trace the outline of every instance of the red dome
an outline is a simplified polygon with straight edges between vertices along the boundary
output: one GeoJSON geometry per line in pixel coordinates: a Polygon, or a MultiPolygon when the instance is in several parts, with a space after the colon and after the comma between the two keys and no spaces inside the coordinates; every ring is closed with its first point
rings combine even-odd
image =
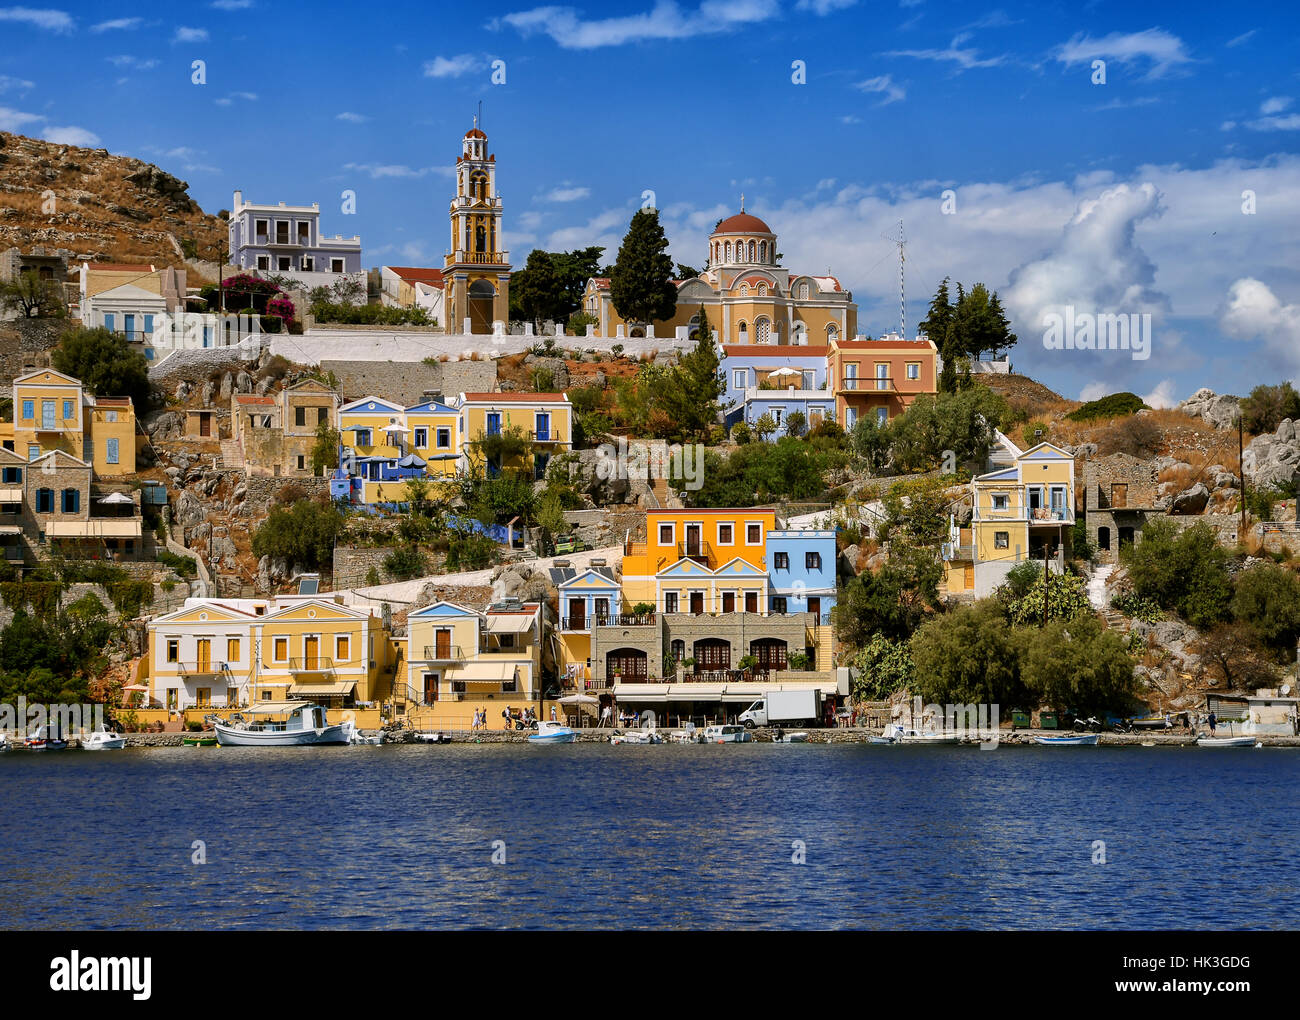
{"type": "Polygon", "coordinates": [[[730,233],[754,233],[769,234],[773,233],[767,224],[755,216],[743,212],[727,218],[718,224],[713,234],[730,233]]]}
{"type": "Polygon", "coordinates": [[[467,131],[464,137],[467,138],[487,138],[484,132],[477,128],[472,128],[471,130],[467,131]]]}

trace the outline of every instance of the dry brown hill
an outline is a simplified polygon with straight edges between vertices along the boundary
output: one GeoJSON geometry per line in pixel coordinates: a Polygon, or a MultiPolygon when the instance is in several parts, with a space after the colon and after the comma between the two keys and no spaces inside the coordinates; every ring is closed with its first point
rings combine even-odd
{"type": "Polygon", "coordinates": [[[106,149],[84,149],[0,131],[0,251],[15,245],[25,252],[37,244],[49,249],[68,249],[76,256],[98,261],[148,263],[160,266],[179,264],[187,257],[216,262],[223,257],[226,234],[225,221],[206,213],[187,195],[188,184],[154,165],[133,158],[109,154],[106,149]],[[53,213],[43,211],[50,197],[54,203],[53,213]]]}

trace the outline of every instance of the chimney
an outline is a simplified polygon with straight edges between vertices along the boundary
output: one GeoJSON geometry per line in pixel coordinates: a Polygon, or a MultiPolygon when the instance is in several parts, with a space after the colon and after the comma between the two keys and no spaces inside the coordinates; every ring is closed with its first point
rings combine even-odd
{"type": "Polygon", "coordinates": [[[233,205],[232,214],[236,214],[243,203],[242,194],[242,190],[235,190],[233,197],[233,205]]]}

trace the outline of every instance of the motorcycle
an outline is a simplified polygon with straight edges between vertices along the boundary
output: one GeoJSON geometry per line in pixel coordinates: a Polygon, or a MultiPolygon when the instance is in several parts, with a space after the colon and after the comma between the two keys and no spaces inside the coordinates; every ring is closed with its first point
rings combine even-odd
{"type": "Polygon", "coordinates": [[[1073,726],[1074,730],[1078,732],[1101,732],[1103,725],[1100,720],[1094,717],[1088,717],[1084,719],[1075,718],[1073,726]]]}

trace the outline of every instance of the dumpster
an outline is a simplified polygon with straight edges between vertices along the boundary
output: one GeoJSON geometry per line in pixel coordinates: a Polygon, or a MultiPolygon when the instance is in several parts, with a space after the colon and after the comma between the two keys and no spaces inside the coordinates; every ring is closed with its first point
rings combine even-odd
{"type": "Polygon", "coordinates": [[[1056,712],[1045,711],[1040,713],[1040,728],[1054,730],[1058,728],[1058,722],[1056,712]]]}

